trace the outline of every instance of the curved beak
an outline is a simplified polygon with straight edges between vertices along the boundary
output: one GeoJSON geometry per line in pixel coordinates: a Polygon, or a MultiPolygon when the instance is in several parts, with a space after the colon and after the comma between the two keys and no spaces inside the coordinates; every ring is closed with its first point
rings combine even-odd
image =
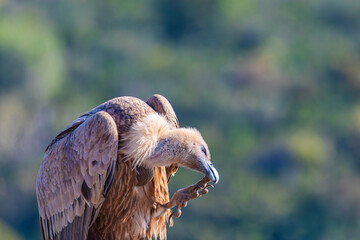
{"type": "Polygon", "coordinates": [[[219,180],[219,176],[218,172],[215,168],[211,162],[205,159],[197,159],[194,161],[190,161],[193,163],[187,164],[182,164],[179,166],[183,166],[188,168],[202,173],[206,176],[210,178],[214,183],[215,184],[217,184],[219,180]]]}
{"type": "Polygon", "coordinates": [[[202,159],[199,163],[198,167],[193,170],[196,170],[202,172],[202,173],[210,178],[214,183],[215,185],[219,180],[219,176],[218,172],[210,161],[209,161],[202,159]]]}
{"type": "Polygon", "coordinates": [[[211,162],[208,163],[208,168],[206,169],[206,173],[205,173],[214,183],[214,185],[215,183],[216,185],[219,180],[219,176],[218,172],[215,168],[211,162]]]}

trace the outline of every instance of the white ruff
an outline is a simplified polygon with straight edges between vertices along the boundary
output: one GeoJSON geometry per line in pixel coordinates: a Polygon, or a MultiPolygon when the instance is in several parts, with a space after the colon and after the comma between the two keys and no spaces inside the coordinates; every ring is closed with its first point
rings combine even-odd
{"type": "Polygon", "coordinates": [[[132,126],[128,133],[124,135],[122,141],[124,145],[120,151],[124,154],[127,160],[133,159],[133,166],[134,168],[142,164],[147,165],[145,160],[150,157],[157,145],[158,140],[169,130],[173,128],[164,117],[156,113],[149,115],[135,123],[132,126]]]}

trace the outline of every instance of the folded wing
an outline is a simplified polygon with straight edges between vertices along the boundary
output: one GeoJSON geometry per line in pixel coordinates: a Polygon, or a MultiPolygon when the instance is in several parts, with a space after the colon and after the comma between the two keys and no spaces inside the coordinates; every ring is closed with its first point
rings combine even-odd
{"type": "Polygon", "coordinates": [[[111,187],[114,177],[115,166],[117,157],[118,141],[118,134],[116,124],[110,115],[105,112],[101,111],[91,116],[90,116],[65,136],[63,136],[51,144],[47,150],[38,174],[36,188],[41,226],[44,239],[80,239],[78,240],[86,239],[89,228],[95,219],[104,199],[111,187]]]}

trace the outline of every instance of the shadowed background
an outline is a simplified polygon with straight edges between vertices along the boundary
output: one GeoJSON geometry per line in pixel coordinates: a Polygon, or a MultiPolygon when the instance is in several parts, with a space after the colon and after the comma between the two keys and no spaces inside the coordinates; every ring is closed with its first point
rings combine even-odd
{"type": "MultiPolygon", "coordinates": [[[[61,0],[56,1],[42,0],[0,0],[0,238],[4,240],[25,239],[40,239],[35,188],[36,175],[46,146],[57,133],[78,116],[105,101],[117,96],[132,95],[145,100],[156,92],[166,96],[172,104],[182,126],[194,126],[201,131],[211,150],[213,162],[220,174],[220,182],[207,196],[189,202],[180,219],[175,219],[175,226],[169,229],[168,238],[173,239],[320,240],[357,239],[360,233],[360,33],[360,5],[357,0],[288,1],[284,0],[185,0],[177,1],[155,0],[61,0]]],[[[180,169],[171,182],[170,191],[187,186],[201,178],[201,174],[180,169]]]]}

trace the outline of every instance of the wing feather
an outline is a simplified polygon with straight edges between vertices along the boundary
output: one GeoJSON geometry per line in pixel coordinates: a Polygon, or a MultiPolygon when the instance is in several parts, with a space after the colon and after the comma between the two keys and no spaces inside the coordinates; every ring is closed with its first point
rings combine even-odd
{"type": "Polygon", "coordinates": [[[38,174],[37,183],[37,194],[41,226],[44,239],[86,239],[88,230],[93,221],[96,216],[105,196],[109,191],[113,181],[117,156],[118,140],[118,134],[116,124],[110,115],[106,112],[100,111],[92,116],[88,116],[80,121],[76,123],[56,137],[46,150],[44,158],[38,174]]]}

